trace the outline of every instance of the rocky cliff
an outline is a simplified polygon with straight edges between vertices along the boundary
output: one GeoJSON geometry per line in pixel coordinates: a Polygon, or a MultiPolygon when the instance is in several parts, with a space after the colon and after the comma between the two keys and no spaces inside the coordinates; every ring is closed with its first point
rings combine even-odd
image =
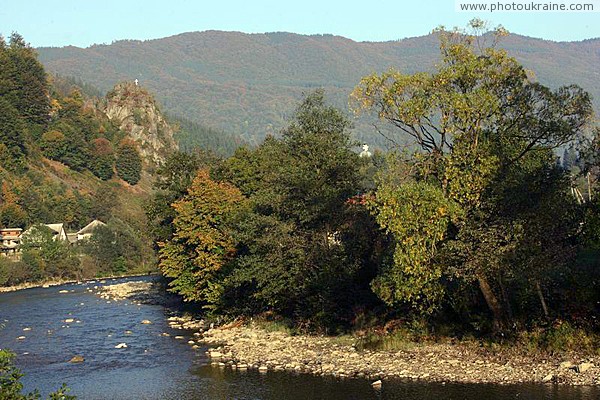
{"type": "Polygon", "coordinates": [[[105,102],[102,106],[102,110],[107,116],[112,121],[123,131],[138,143],[140,152],[145,162],[151,166],[155,166],[163,162],[168,154],[178,148],[174,138],[174,130],[167,122],[159,109],[153,96],[145,89],[132,82],[124,82],[118,84],[107,94],[105,102]]]}

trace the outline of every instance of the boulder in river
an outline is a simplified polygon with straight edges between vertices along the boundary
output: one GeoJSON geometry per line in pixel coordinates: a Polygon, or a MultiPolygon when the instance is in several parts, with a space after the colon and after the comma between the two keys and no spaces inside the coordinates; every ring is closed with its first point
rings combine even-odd
{"type": "Polygon", "coordinates": [[[72,363],[81,363],[85,361],[84,357],[80,355],[76,355],[72,357],[69,362],[72,363]]]}
{"type": "Polygon", "coordinates": [[[141,323],[142,324],[149,324],[153,323],[149,320],[145,319],[146,320],[142,320],[141,323]]]}
{"type": "Polygon", "coordinates": [[[126,343],[120,343],[116,345],[115,348],[117,349],[126,348],[128,347],[126,343]]]}

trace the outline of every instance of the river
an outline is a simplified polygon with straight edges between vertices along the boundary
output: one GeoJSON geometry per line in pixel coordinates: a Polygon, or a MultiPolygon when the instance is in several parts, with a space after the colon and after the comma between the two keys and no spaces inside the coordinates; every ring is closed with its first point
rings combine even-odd
{"type": "MultiPolygon", "coordinates": [[[[169,328],[166,318],[175,311],[156,305],[138,305],[128,301],[107,301],[88,291],[100,282],[30,289],[0,294],[0,348],[8,348],[17,354],[16,364],[26,375],[22,380],[28,392],[38,387],[44,396],[66,382],[78,399],[145,399],[149,400],[236,399],[325,399],[329,400],[364,399],[408,400],[417,399],[497,400],[524,399],[590,400],[600,398],[600,390],[596,387],[570,387],[550,385],[493,385],[437,384],[420,382],[386,381],[380,390],[373,389],[367,380],[326,378],[282,372],[234,371],[211,366],[204,349],[192,350],[186,339],[178,340],[173,337],[183,333],[169,328]],[[73,364],[68,362],[75,354],[85,357],[84,363],[73,364]],[[114,348],[121,343],[127,343],[127,348],[114,348]],[[150,320],[152,324],[141,324],[141,320],[150,320]],[[163,336],[164,331],[172,336],[163,336]]],[[[114,280],[107,280],[106,284],[120,283],[140,277],[114,280]]]]}

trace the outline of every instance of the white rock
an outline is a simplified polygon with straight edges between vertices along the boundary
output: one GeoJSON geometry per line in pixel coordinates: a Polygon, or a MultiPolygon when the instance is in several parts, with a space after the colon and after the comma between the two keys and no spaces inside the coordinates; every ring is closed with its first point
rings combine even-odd
{"type": "Polygon", "coordinates": [[[22,340],[26,339],[26,336],[20,336],[16,338],[18,339],[16,340],[22,340]]]}
{"type": "Polygon", "coordinates": [[[23,328],[23,331],[31,331],[31,328],[30,327],[27,327],[23,328]]]}
{"type": "Polygon", "coordinates": [[[60,290],[59,293],[62,294],[69,293],[69,291],[67,290],[60,290]]]}
{"type": "Polygon", "coordinates": [[[590,368],[594,367],[594,364],[587,362],[583,362],[585,363],[581,363],[578,367],[578,369],[580,373],[584,373],[588,371],[590,368]]]}
{"type": "Polygon", "coordinates": [[[116,345],[115,348],[119,349],[123,348],[127,348],[128,347],[126,343],[120,343],[116,345]]]}
{"type": "Polygon", "coordinates": [[[141,323],[142,324],[151,324],[153,323],[149,320],[145,319],[146,320],[142,320],[141,323]]]}
{"type": "Polygon", "coordinates": [[[377,380],[377,381],[372,382],[371,386],[376,389],[378,389],[382,387],[382,382],[381,380],[377,380]]]}
{"type": "Polygon", "coordinates": [[[68,318],[63,321],[66,323],[73,323],[75,320],[72,318],[68,318]]]}

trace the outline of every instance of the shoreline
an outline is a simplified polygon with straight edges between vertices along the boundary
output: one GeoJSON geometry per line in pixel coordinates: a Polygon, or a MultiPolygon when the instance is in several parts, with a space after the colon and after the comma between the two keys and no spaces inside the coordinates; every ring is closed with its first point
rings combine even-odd
{"type": "Polygon", "coordinates": [[[269,332],[259,327],[249,325],[243,326],[229,325],[202,332],[201,341],[209,347],[208,355],[212,364],[223,368],[242,369],[257,369],[261,372],[274,371],[285,371],[343,378],[361,378],[373,381],[403,380],[445,383],[518,384],[553,384],[579,386],[587,385],[594,386],[600,385],[600,358],[569,354],[553,356],[544,354],[534,355],[520,355],[512,351],[499,351],[492,353],[483,349],[474,343],[408,343],[406,348],[398,351],[370,350],[356,350],[355,345],[356,339],[351,337],[291,336],[284,332],[269,332]]]}
{"type": "Polygon", "coordinates": [[[129,275],[118,275],[101,277],[97,277],[79,280],[70,279],[60,280],[51,280],[36,282],[29,282],[17,285],[9,286],[0,286],[0,293],[5,293],[29,289],[36,288],[44,288],[63,285],[72,284],[84,283],[92,281],[97,281],[110,279],[129,278],[152,276],[159,276],[159,274],[133,274],[129,275]]]}
{"type": "MultiPolygon", "coordinates": [[[[170,327],[188,331],[192,337],[188,342],[194,351],[205,349],[211,364],[216,368],[227,368],[235,370],[257,370],[262,373],[277,371],[334,377],[340,379],[351,378],[366,379],[377,385],[390,380],[418,381],[445,384],[530,384],[572,386],[600,386],[600,357],[573,353],[554,355],[543,353],[529,354],[516,348],[491,351],[483,347],[477,342],[456,342],[451,339],[445,341],[416,343],[408,342],[398,350],[357,350],[358,338],[350,336],[326,336],[292,335],[285,331],[267,329],[260,323],[234,323],[208,329],[206,321],[193,319],[190,315],[182,317],[170,316],[167,320],[170,327]]],[[[133,301],[160,304],[156,298],[165,296],[163,291],[155,285],[145,282],[127,282],[118,284],[106,285],[96,294],[102,298],[117,300],[129,299],[133,301]]]]}

